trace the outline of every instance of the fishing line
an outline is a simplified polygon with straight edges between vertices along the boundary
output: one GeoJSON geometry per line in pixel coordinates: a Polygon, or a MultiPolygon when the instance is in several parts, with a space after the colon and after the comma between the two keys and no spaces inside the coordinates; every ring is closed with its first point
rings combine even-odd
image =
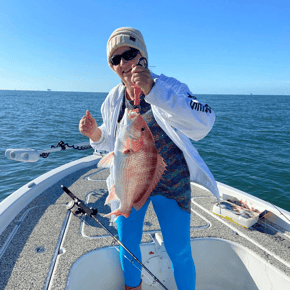
{"type": "MultiPolygon", "coordinates": [[[[118,239],[115,236],[107,227],[103,225],[95,215],[97,214],[97,209],[89,208],[78,198],[67,188],[65,186],[61,185],[62,189],[73,199],[68,203],[67,208],[69,210],[75,215],[79,217],[83,215],[87,215],[90,217],[100,225],[104,230],[110,234],[114,241],[115,242],[116,242],[126,250],[130,255],[133,259],[134,260],[130,260],[125,254],[123,254],[125,258],[127,258],[140,272],[141,270],[134,264],[135,260],[154,280],[154,282],[158,282],[161,287],[166,290],[168,290],[156,276],[141,262],[138,259],[128,248],[124,246],[122,242],[118,239]]],[[[156,286],[160,289],[157,285],[154,286],[156,286]]],[[[119,253],[119,249],[117,249],[118,251],[119,253]]]]}

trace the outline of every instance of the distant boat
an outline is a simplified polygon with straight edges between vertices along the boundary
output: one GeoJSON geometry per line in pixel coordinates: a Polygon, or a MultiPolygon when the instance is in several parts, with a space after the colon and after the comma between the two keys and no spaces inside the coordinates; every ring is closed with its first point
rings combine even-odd
{"type": "Polygon", "coordinates": [[[47,91],[51,91],[51,89],[47,89],[47,91]]]}

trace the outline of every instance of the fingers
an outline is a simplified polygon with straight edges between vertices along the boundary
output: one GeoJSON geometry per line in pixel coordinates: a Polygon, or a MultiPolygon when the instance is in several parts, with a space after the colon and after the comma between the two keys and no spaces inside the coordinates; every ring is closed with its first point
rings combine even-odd
{"type": "Polygon", "coordinates": [[[79,124],[79,131],[84,135],[90,138],[90,137],[93,133],[92,127],[90,123],[89,125],[88,123],[83,121],[82,119],[79,124]]]}
{"type": "Polygon", "coordinates": [[[79,131],[84,135],[90,138],[95,133],[97,128],[97,124],[95,120],[88,111],[86,111],[86,115],[82,117],[82,118],[79,123],[79,131]]]}
{"type": "Polygon", "coordinates": [[[88,119],[89,120],[92,122],[96,121],[95,120],[90,113],[88,109],[86,112],[86,116],[88,119]]]}
{"type": "Polygon", "coordinates": [[[90,113],[88,109],[86,112],[86,114],[87,115],[83,116],[84,117],[80,120],[84,122],[82,123],[92,124],[92,125],[97,122],[95,120],[93,117],[90,113]]]}
{"type": "Polygon", "coordinates": [[[145,75],[149,77],[150,75],[151,77],[151,74],[149,70],[150,69],[145,68],[141,66],[136,66],[132,65],[132,77],[135,73],[137,76],[137,74],[145,76],[145,75]]]}
{"type": "MultiPolygon", "coordinates": [[[[137,84],[138,88],[139,87],[145,84],[150,80],[148,71],[145,69],[139,66],[132,68],[132,76],[131,80],[132,82],[137,84]]],[[[151,75],[150,76],[151,78],[151,75]]]]}
{"type": "Polygon", "coordinates": [[[86,116],[84,116],[80,121],[80,123],[79,124],[82,129],[89,129],[91,128],[93,124],[91,120],[86,116]]]}
{"type": "Polygon", "coordinates": [[[139,66],[136,66],[132,68],[132,76],[131,81],[137,85],[137,87],[141,88],[144,94],[147,95],[150,91],[154,83],[153,79],[149,70],[143,67],[139,66]]]}

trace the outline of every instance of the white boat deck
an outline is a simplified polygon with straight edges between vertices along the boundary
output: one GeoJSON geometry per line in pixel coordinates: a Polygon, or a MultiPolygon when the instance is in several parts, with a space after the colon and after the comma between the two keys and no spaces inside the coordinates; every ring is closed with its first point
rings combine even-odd
{"type": "MultiPolygon", "coordinates": [[[[77,196],[91,206],[98,209],[98,217],[113,233],[117,234],[115,226],[110,226],[108,217],[103,219],[103,215],[110,212],[110,208],[104,205],[107,192],[105,181],[108,175],[108,170],[100,169],[94,165],[73,173],[54,184],[39,195],[21,211],[0,236],[0,290],[29,289],[65,289],[72,265],[83,255],[98,248],[111,247],[112,239],[97,223],[86,217],[81,219],[72,215],[66,208],[66,203],[71,200],[63,191],[59,185],[63,185],[67,187],[77,196]]],[[[211,211],[216,199],[207,191],[198,186],[192,185],[192,198],[191,239],[197,239],[209,237],[227,240],[238,244],[249,249],[265,261],[267,265],[272,265],[285,276],[290,277],[290,233],[286,229],[276,226],[268,221],[264,222],[262,220],[251,228],[247,229],[216,216],[211,211]]],[[[159,225],[151,204],[145,218],[142,243],[153,243],[152,234],[160,231],[159,225]]],[[[227,252],[224,252],[224,259],[227,259],[227,252]]],[[[256,287],[246,289],[260,289],[256,287]]]]}

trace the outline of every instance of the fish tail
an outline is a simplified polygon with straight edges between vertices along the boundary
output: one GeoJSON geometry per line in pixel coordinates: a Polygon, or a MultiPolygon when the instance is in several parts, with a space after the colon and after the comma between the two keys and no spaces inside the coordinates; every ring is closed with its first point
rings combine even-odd
{"type": "Polygon", "coordinates": [[[104,215],[104,217],[107,217],[112,215],[116,215],[117,217],[119,216],[123,216],[127,218],[129,217],[130,213],[124,213],[122,212],[118,209],[108,214],[104,215]]]}

